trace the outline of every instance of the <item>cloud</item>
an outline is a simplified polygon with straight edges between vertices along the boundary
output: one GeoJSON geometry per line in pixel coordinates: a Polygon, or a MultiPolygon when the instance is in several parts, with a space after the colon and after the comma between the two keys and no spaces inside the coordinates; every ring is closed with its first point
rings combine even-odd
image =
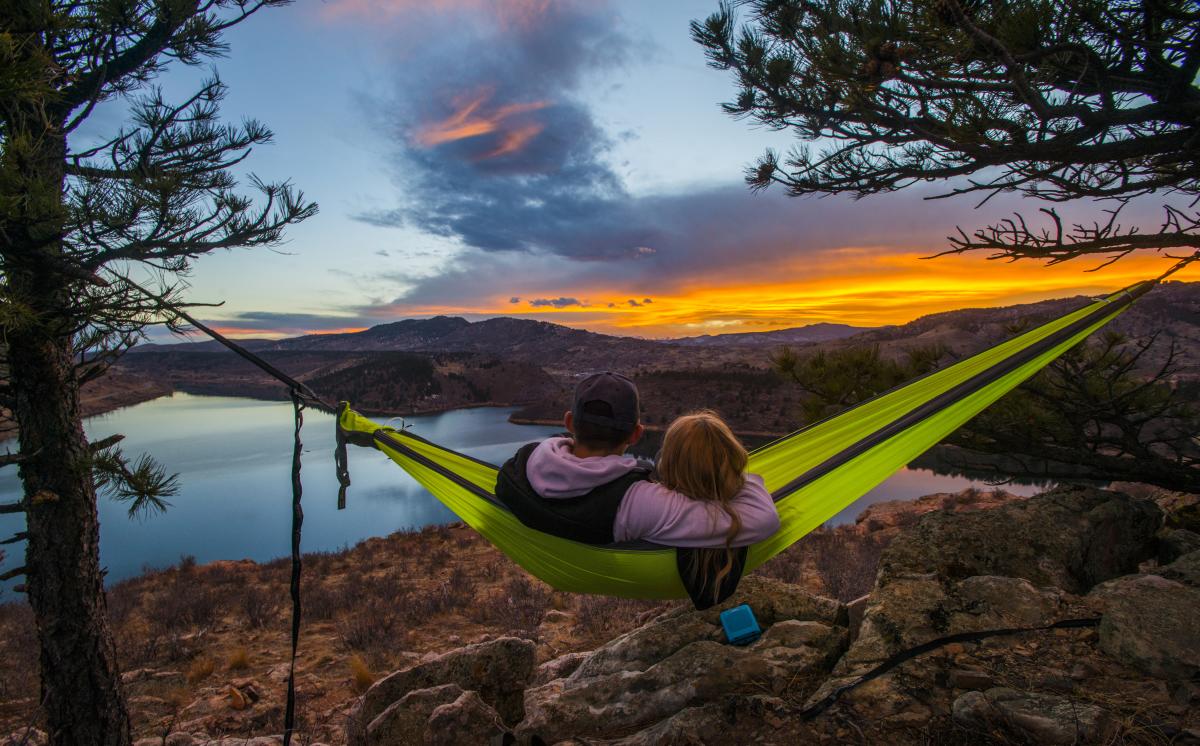
{"type": "Polygon", "coordinates": [[[565,308],[571,306],[578,306],[582,307],[587,305],[574,297],[559,297],[552,299],[540,298],[534,299],[529,301],[529,305],[536,308],[541,307],[565,308]]]}
{"type": "Polygon", "coordinates": [[[256,311],[240,312],[231,318],[206,320],[206,322],[220,329],[243,334],[251,333],[268,335],[295,334],[303,334],[313,332],[336,332],[361,329],[375,323],[359,315],[350,316],[303,313],[256,311]]]}
{"type": "Polygon", "coordinates": [[[395,97],[369,105],[380,126],[397,135],[393,157],[396,177],[410,196],[406,204],[355,216],[370,224],[414,227],[434,235],[456,238],[482,251],[548,252],[581,259],[651,256],[658,231],[638,213],[620,178],[606,159],[613,142],[580,99],[586,81],[624,64],[632,44],[618,27],[618,18],[606,2],[565,1],[529,5],[523,12],[536,20],[520,24],[473,24],[449,34],[430,33],[427,44],[397,70],[395,97]]]}
{"type": "Polygon", "coordinates": [[[517,304],[521,302],[521,298],[518,296],[512,296],[509,300],[510,305],[511,304],[517,304]]]}
{"type": "Polygon", "coordinates": [[[640,307],[644,304],[634,299],[627,300],[627,304],[632,307],[640,307]]]}

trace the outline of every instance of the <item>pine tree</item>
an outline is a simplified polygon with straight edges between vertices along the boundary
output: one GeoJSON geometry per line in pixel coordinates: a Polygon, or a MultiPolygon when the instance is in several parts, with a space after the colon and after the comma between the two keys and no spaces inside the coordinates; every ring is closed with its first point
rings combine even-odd
{"type": "Polygon", "coordinates": [[[18,464],[25,495],[0,511],[26,513],[26,563],[18,570],[36,618],[42,681],[42,704],[52,741],[59,744],[128,744],[132,737],[106,614],[98,552],[97,489],[129,501],[133,512],[161,507],[175,482],[147,457],[130,461],[114,448],[119,436],[90,444],[84,435],[79,406],[79,386],[98,377],[161,316],[164,303],[176,302],[191,261],[215,249],[269,245],[279,241],[286,226],[313,215],[317,208],[287,184],[250,179],[257,197],[240,194],[232,170],[254,146],[271,141],[271,131],[256,121],[222,125],[217,108],[226,89],[215,76],[184,101],[167,101],[152,82],[170,63],[194,66],[224,53],[223,32],[263,9],[288,4],[285,0],[13,0],[0,5],[0,362],[5,366],[0,401],[18,424],[20,452],[4,461],[18,464]],[[73,148],[72,136],[99,105],[119,99],[130,108],[130,122],[101,146],[73,148]],[[134,271],[153,276],[153,297],[134,286],[134,271]]]}
{"type": "Polygon", "coordinates": [[[1041,228],[1021,215],[950,238],[949,254],[980,250],[1002,259],[1033,258],[1055,263],[1083,256],[1100,257],[1105,264],[1137,251],[1157,251],[1176,260],[1175,269],[1200,258],[1200,85],[1200,13],[1192,0],[749,0],[735,4],[746,12],[745,24],[736,19],[730,2],[691,29],[715,68],[734,72],[740,91],[726,112],[793,133],[807,143],[785,156],[769,151],[746,174],[753,189],[779,183],[793,195],[846,193],[858,196],[895,191],[922,181],[943,182],[946,195],[1016,192],[1053,203],[1089,198],[1105,201],[1105,217],[1090,224],[1066,225],[1055,207],[1044,207],[1041,228]],[[1150,194],[1178,195],[1185,207],[1167,204],[1162,222],[1150,228],[1120,223],[1121,209],[1132,200],[1150,194]]]}

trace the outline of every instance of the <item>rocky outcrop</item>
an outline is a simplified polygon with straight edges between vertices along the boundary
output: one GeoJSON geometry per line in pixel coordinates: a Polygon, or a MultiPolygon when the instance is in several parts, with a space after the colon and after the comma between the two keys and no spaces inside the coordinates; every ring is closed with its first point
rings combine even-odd
{"type": "Polygon", "coordinates": [[[550,744],[567,738],[594,738],[641,729],[643,742],[653,734],[683,726],[683,722],[666,723],[688,708],[700,708],[730,696],[760,694],[765,690],[777,696],[799,677],[820,675],[828,670],[848,642],[845,607],[774,580],[753,576],[746,578],[735,596],[718,607],[700,612],[681,608],[663,614],[644,626],[607,643],[591,653],[570,675],[527,690],[525,697],[525,717],[516,732],[527,739],[536,736],[550,744]],[[763,637],[748,647],[726,645],[718,617],[721,611],[742,603],[750,603],[764,630],[763,637]]]}
{"type": "MultiPolygon", "coordinates": [[[[514,723],[522,718],[522,693],[534,669],[535,645],[532,641],[511,637],[504,637],[451,651],[385,677],[370,687],[357,704],[347,723],[347,743],[352,746],[407,743],[403,740],[391,740],[391,734],[423,732],[436,707],[456,703],[464,692],[475,692],[479,700],[494,710],[499,720],[514,723]]],[[[458,702],[457,712],[471,712],[470,722],[486,720],[485,713],[471,701],[458,702]]]]}
{"type": "MultiPolygon", "coordinates": [[[[838,675],[852,678],[898,652],[946,635],[995,629],[1045,626],[1068,616],[1087,616],[1095,614],[1086,604],[1073,606],[1069,592],[1085,591],[1099,581],[1136,570],[1140,562],[1153,555],[1160,516],[1155,504],[1116,493],[1087,488],[1065,488],[982,512],[930,513],[892,543],[881,558],[880,569],[854,643],[837,666],[838,675]]],[[[838,682],[829,682],[828,691],[838,687],[838,682]]]]}

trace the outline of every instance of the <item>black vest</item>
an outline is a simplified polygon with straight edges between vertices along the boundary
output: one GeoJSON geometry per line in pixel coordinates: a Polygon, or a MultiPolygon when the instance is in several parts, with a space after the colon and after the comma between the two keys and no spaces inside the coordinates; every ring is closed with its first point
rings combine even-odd
{"type": "MultiPolygon", "coordinates": [[[[640,467],[583,495],[571,498],[543,498],[534,490],[527,477],[526,468],[529,456],[537,446],[536,442],[525,445],[500,468],[494,495],[525,525],[545,533],[586,544],[603,546],[615,543],[613,528],[624,494],[635,483],[650,479],[651,471],[640,467]]],[[[719,596],[714,600],[712,583],[696,578],[693,569],[698,549],[676,548],[676,563],[680,578],[696,608],[703,609],[725,600],[735,591],[742,573],[747,552],[745,548],[735,549],[733,568],[722,582],[719,596]]]]}
{"type": "Polygon", "coordinates": [[[544,498],[537,494],[528,480],[526,469],[528,458],[539,443],[531,443],[524,446],[500,468],[495,493],[497,498],[525,525],[548,534],[592,545],[614,544],[615,540],[613,530],[615,520],[625,493],[632,484],[650,479],[649,469],[637,468],[610,482],[600,485],[584,495],[571,498],[544,498]]]}

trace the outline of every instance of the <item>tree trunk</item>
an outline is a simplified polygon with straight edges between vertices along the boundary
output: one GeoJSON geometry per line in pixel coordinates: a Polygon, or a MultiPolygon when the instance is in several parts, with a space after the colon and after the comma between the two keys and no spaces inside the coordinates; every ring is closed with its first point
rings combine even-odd
{"type": "Polygon", "coordinates": [[[27,119],[35,136],[8,149],[5,175],[19,177],[2,185],[14,191],[22,206],[8,216],[5,278],[11,294],[30,309],[19,321],[6,322],[8,363],[21,449],[29,458],[19,466],[27,507],[26,590],[35,615],[40,652],[42,703],[52,744],[124,746],[132,742],[128,714],[122,694],[113,641],[108,627],[102,575],[99,565],[99,526],[88,444],[83,431],[72,348],[74,321],[70,281],[60,272],[65,139],[53,126],[39,125],[36,112],[27,119]]]}

